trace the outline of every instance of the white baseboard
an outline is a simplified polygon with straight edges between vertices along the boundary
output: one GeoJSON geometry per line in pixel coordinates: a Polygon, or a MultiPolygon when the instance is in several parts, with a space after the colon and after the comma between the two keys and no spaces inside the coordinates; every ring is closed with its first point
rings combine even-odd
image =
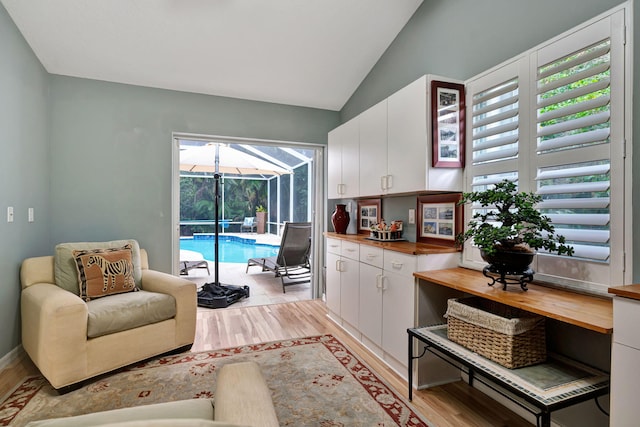
{"type": "Polygon", "coordinates": [[[19,345],[16,347],[0,359],[0,371],[1,371],[10,366],[12,363],[21,358],[24,357],[25,353],[22,345],[19,345]]]}

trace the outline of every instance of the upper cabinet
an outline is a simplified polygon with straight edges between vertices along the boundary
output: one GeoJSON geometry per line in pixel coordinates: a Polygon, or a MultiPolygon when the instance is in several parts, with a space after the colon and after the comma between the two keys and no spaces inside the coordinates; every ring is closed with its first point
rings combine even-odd
{"type": "Polygon", "coordinates": [[[462,191],[462,169],[450,168],[435,168],[431,167],[430,96],[429,90],[432,80],[452,80],[425,75],[329,133],[329,177],[329,198],[363,197],[423,191],[462,191]],[[358,135],[359,154],[337,148],[342,137],[346,132],[342,129],[345,125],[357,127],[358,132],[351,128],[351,137],[358,135]],[[355,170],[358,183],[350,183],[351,189],[343,187],[341,192],[339,184],[345,185],[345,168],[351,173],[355,170]],[[356,195],[352,190],[357,188],[356,195]]]}
{"type": "Polygon", "coordinates": [[[359,122],[357,117],[330,131],[328,135],[328,154],[327,158],[328,166],[328,198],[333,199],[358,197],[360,193],[359,190],[359,177],[358,173],[359,155],[359,122]]]}
{"type": "Polygon", "coordinates": [[[388,103],[386,99],[362,113],[358,118],[360,126],[360,146],[359,169],[360,195],[364,196],[387,193],[388,184],[387,167],[387,127],[388,103]]]}

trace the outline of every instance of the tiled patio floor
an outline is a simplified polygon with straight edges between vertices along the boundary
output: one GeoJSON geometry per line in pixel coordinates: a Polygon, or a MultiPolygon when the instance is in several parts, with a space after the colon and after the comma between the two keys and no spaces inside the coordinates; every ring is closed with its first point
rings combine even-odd
{"type": "MultiPolygon", "coordinates": [[[[281,280],[271,272],[261,272],[260,268],[256,266],[250,267],[248,273],[245,273],[247,263],[219,263],[219,280],[221,284],[243,286],[247,284],[250,288],[250,298],[244,298],[233,304],[229,308],[285,303],[311,299],[311,287],[310,283],[288,286],[283,294],[281,280]]],[[[191,269],[188,274],[181,277],[195,282],[199,288],[206,283],[214,281],[214,263],[209,260],[209,268],[211,275],[207,275],[206,269],[191,269]]],[[[256,239],[257,243],[280,244],[280,237],[268,234],[242,233],[227,233],[247,238],[256,239]]],[[[198,310],[209,310],[211,309],[198,307],[198,310]]]]}

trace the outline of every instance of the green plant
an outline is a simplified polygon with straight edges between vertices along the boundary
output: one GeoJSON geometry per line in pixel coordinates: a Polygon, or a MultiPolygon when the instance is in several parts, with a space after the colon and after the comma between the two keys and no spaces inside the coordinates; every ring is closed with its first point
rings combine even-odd
{"type": "Polygon", "coordinates": [[[557,235],[549,217],[542,215],[535,205],[543,199],[535,193],[517,192],[515,183],[507,180],[503,180],[492,188],[477,192],[464,193],[459,204],[472,203],[479,203],[481,207],[487,209],[482,212],[476,212],[468,223],[468,229],[457,236],[457,241],[460,245],[469,239],[473,239],[474,243],[489,257],[500,251],[529,251],[542,248],[551,253],[573,256],[574,251],[573,247],[566,244],[563,236],[557,235]]]}
{"type": "Polygon", "coordinates": [[[267,212],[267,210],[263,205],[259,205],[258,207],[257,205],[256,212],[267,212]]]}

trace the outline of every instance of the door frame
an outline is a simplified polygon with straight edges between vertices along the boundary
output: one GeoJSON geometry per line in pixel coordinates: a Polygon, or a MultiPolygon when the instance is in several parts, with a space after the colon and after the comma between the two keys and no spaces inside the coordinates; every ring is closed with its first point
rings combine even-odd
{"type": "Polygon", "coordinates": [[[326,166],[326,151],[327,146],[322,144],[262,139],[222,136],[176,132],[172,132],[172,151],[171,208],[171,222],[172,226],[171,241],[172,274],[179,275],[180,221],[180,163],[179,140],[184,139],[206,141],[226,142],[236,144],[259,145],[268,145],[281,147],[302,148],[314,150],[314,156],[311,175],[314,181],[311,185],[309,199],[311,206],[312,238],[312,268],[311,299],[321,298],[324,291],[323,275],[324,257],[324,238],[323,233],[326,220],[325,174],[326,166]]]}

